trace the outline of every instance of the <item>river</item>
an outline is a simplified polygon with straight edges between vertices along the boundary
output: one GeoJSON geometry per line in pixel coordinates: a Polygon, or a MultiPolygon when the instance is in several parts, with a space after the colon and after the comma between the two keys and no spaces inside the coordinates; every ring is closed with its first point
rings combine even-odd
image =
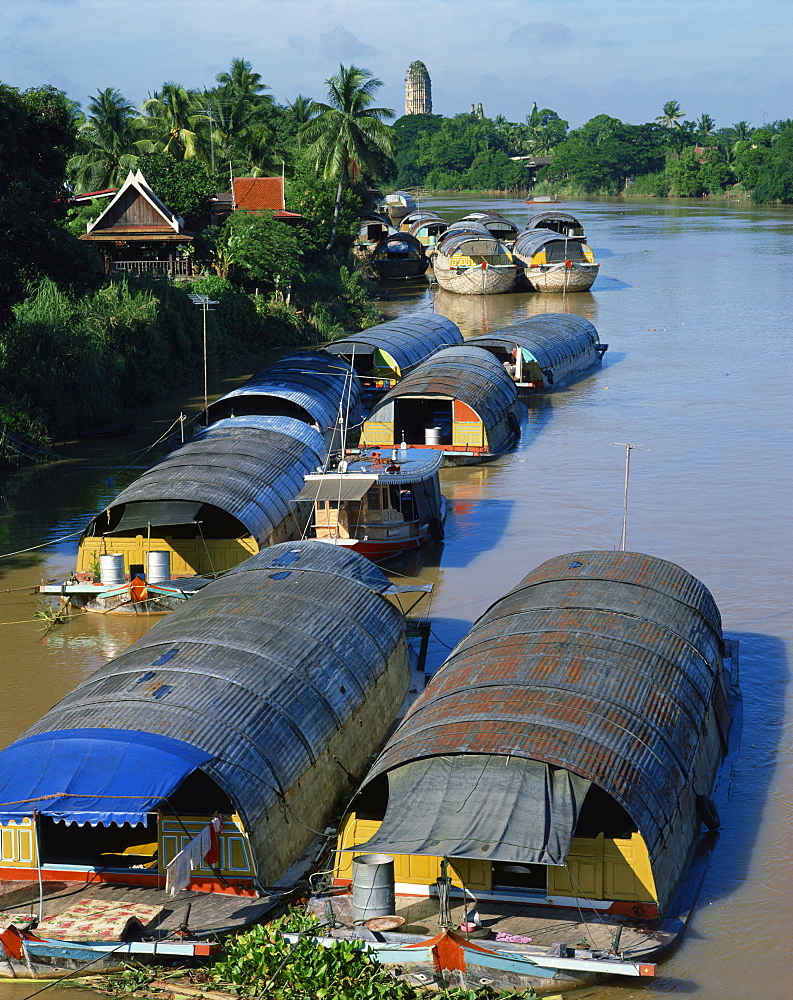
{"type": "MultiPolygon", "coordinates": [[[[444,470],[442,487],[452,503],[446,540],[437,557],[429,554],[401,568],[436,583],[430,610],[435,625],[428,664],[433,670],[479,614],[543,560],[576,549],[620,547],[626,442],[632,444],[626,547],[675,561],[701,579],[713,593],[722,613],[726,637],[739,639],[744,718],[740,753],[729,762],[730,797],[698,907],[681,948],[662,965],[658,979],[638,987],[628,982],[592,990],[594,1000],[695,996],[700,1000],[773,1000],[784,995],[786,937],[793,923],[793,717],[787,663],[793,632],[790,585],[793,550],[791,526],[790,277],[793,260],[793,209],[650,200],[630,203],[589,201],[559,206],[581,218],[601,269],[591,292],[566,297],[510,294],[485,298],[454,297],[421,283],[387,286],[386,316],[432,307],[457,322],[465,336],[498,328],[532,313],[563,310],[586,316],[609,346],[602,368],[572,386],[532,402],[521,445],[487,466],[444,470]]],[[[62,462],[13,472],[0,480],[0,552],[17,554],[0,559],[0,622],[6,650],[0,678],[0,746],[11,741],[75,684],[147,630],[146,621],[84,615],[47,631],[33,616],[40,602],[29,594],[41,577],[57,577],[74,565],[75,538],[29,552],[20,551],[76,532],[147,463],[139,451],[158,438],[191,400],[176,398],[148,413],[131,439],[67,445],[62,462]]],[[[451,219],[489,205],[522,226],[531,208],[516,199],[435,199],[421,203],[451,219]]],[[[36,986],[0,982],[0,1000],[23,1000],[36,986]]]]}

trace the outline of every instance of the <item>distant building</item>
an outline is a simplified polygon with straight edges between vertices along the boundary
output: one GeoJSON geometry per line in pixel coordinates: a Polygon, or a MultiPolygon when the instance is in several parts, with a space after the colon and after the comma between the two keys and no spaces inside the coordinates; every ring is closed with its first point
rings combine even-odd
{"type": "Polygon", "coordinates": [[[405,84],[405,115],[420,114],[428,114],[432,112],[431,82],[425,64],[420,61],[413,61],[408,68],[405,84]]]}

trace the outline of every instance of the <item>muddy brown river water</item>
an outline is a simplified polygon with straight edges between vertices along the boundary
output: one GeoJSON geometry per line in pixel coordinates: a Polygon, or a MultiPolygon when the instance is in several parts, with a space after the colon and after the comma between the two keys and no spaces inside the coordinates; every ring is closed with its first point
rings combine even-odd
{"type": "MultiPolygon", "coordinates": [[[[621,539],[625,442],[632,444],[626,547],[676,561],[703,581],[717,598],[727,637],[739,639],[744,706],[741,751],[728,762],[730,798],[696,913],[681,948],[661,966],[658,979],[638,986],[629,981],[583,992],[597,1000],[695,996],[700,1000],[774,1000],[793,995],[786,959],[793,920],[793,707],[788,680],[792,622],[791,438],[793,210],[659,201],[626,204],[591,201],[558,206],[581,218],[601,269],[591,292],[566,297],[522,294],[469,299],[435,291],[425,282],[386,287],[388,316],[434,307],[471,335],[544,311],[569,311],[588,317],[609,347],[602,368],[573,386],[533,401],[519,448],[487,466],[444,470],[442,486],[451,503],[446,542],[399,568],[436,583],[429,611],[435,624],[428,665],[433,670],[486,607],[547,557],[582,548],[618,548],[621,539]]],[[[151,457],[135,453],[159,437],[189,400],[180,398],[158,405],[132,438],[67,446],[63,461],[6,475],[0,480],[0,553],[17,553],[0,558],[0,747],[10,742],[74,685],[145,632],[149,621],[85,615],[45,633],[33,615],[40,603],[29,592],[41,577],[56,577],[73,566],[77,538],[55,541],[81,529],[93,513],[114,497],[151,457]],[[49,548],[21,551],[45,542],[49,548]]],[[[487,203],[520,225],[528,219],[530,207],[510,199],[431,199],[421,204],[453,219],[487,203]]],[[[0,1000],[23,1000],[40,986],[0,982],[0,1000]]]]}

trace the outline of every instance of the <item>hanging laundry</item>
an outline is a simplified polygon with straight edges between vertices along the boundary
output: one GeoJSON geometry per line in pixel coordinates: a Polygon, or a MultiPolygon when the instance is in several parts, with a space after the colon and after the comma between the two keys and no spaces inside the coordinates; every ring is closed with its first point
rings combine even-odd
{"type": "Polygon", "coordinates": [[[192,870],[201,866],[205,858],[212,851],[212,822],[204,827],[200,831],[172,860],[166,867],[166,890],[171,896],[175,896],[178,892],[189,887],[192,870]]]}

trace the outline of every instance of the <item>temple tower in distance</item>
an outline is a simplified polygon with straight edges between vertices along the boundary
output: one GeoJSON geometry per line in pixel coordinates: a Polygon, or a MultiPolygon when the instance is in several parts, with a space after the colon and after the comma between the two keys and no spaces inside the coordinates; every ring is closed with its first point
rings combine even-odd
{"type": "Polygon", "coordinates": [[[413,61],[408,68],[405,84],[405,115],[432,113],[431,83],[428,72],[423,62],[419,61],[413,61]]]}

